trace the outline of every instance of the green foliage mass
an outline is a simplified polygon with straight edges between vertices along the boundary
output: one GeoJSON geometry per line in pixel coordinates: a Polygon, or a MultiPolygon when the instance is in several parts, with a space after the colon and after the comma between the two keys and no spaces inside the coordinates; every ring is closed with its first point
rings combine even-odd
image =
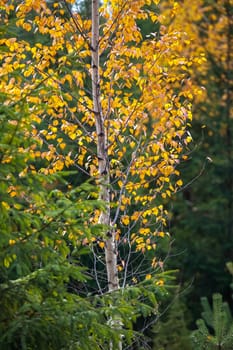
{"type": "Polygon", "coordinates": [[[1,116],[1,140],[0,195],[1,199],[0,222],[0,296],[1,304],[0,327],[0,349],[20,349],[88,349],[99,348],[98,343],[111,336],[115,343],[117,336],[106,323],[106,306],[104,300],[98,311],[93,300],[68,292],[69,280],[73,279],[80,283],[86,282],[88,278],[84,268],[79,265],[77,254],[74,259],[70,248],[78,238],[77,231],[87,238],[93,235],[101,235],[103,228],[99,226],[87,227],[85,223],[86,218],[96,208],[103,208],[103,203],[90,199],[90,193],[97,190],[91,185],[86,184],[68,191],[62,191],[67,185],[60,175],[52,176],[45,176],[34,172],[31,163],[30,155],[27,150],[33,140],[25,137],[30,127],[28,121],[28,115],[24,104],[4,106],[4,95],[2,99],[1,116]],[[28,171],[24,172],[27,165],[28,171]]]}

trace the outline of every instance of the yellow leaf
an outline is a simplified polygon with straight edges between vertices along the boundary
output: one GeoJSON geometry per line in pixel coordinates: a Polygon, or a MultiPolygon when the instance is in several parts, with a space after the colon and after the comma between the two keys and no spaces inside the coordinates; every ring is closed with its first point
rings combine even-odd
{"type": "Polygon", "coordinates": [[[151,265],[154,269],[157,265],[158,264],[156,258],[153,258],[151,265]]]}
{"type": "Polygon", "coordinates": [[[133,141],[130,142],[130,147],[133,148],[135,147],[135,142],[133,141]]]}
{"type": "Polygon", "coordinates": [[[62,150],[66,147],[66,144],[63,142],[64,143],[60,143],[59,146],[62,150]]]}
{"type": "MultiPolygon", "coordinates": [[[[59,123],[57,119],[53,121],[53,126],[58,126],[59,123]]],[[[59,140],[59,139],[58,138],[58,140],[59,140]]]]}
{"type": "Polygon", "coordinates": [[[164,284],[164,282],[161,278],[160,280],[156,282],[156,285],[161,286],[165,285],[164,284]]]}
{"type": "Polygon", "coordinates": [[[98,243],[99,246],[102,250],[105,246],[105,243],[102,241],[98,243]]]}
{"type": "Polygon", "coordinates": [[[145,277],[146,280],[150,280],[152,277],[152,275],[151,274],[147,274],[145,277]]]}
{"type": "Polygon", "coordinates": [[[186,138],[186,142],[189,143],[193,140],[191,136],[189,136],[186,138]]]}
{"type": "Polygon", "coordinates": [[[23,26],[22,26],[24,30],[28,31],[28,32],[32,29],[31,24],[27,23],[23,23],[23,26]]]}
{"type": "Polygon", "coordinates": [[[4,258],[4,266],[7,268],[10,266],[11,260],[9,257],[5,257],[7,258],[4,258]]]}
{"type": "Polygon", "coordinates": [[[22,205],[18,203],[16,203],[12,206],[14,206],[14,208],[18,210],[22,208],[22,205]]]}
{"type": "Polygon", "coordinates": [[[150,229],[148,228],[140,228],[139,231],[140,234],[145,235],[149,234],[150,233],[150,229]]]}
{"type": "Polygon", "coordinates": [[[151,14],[151,16],[150,17],[153,22],[154,22],[158,20],[158,16],[155,14],[151,14]]]}
{"type": "Polygon", "coordinates": [[[16,196],[16,192],[15,191],[11,191],[10,194],[11,197],[15,197],[16,196]]]}
{"type": "Polygon", "coordinates": [[[16,240],[12,239],[9,240],[9,245],[14,245],[16,242],[16,240]]]}
{"type": "Polygon", "coordinates": [[[54,170],[61,171],[64,167],[64,162],[60,160],[58,160],[54,165],[54,170]]]}
{"type": "Polygon", "coordinates": [[[10,209],[10,206],[8,205],[9,204],[3,201],[1,203],[4,208],[8,210],[10,209]]]}
{"type": "Polygon", "coordinates": [[[157,235],[161,237],[164,237],[165,235],[166,234],[162,231],[160,231],[160,233],[159,231],[157,235]]]}
{"type": "Polygon", "coordinates": [[[182,186],[183,184],[183,182],[180,178],[176,183],[178,186],[182,186]]]}
{"type": "Polygon", "coordinates": [[[126,215],[121,218],[121,222],[125,225],[129,225],[130,221],[129,218],[130,217],[126,215]]]}
{"type": "Polygon", "coordinates": [[[118,186],[121,188],[123,185],[123,183],[120,179],[118,182],[118,186]]]}

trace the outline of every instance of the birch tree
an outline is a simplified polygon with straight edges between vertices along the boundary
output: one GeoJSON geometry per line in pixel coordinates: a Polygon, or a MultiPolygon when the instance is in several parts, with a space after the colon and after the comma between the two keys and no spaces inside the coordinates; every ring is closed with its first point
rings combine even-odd
{"type": "MultiPolygon", "coordinates": [[[[74,182],[83,181],[83,177],[95,183],[98,189],[98,199],[105,203],[105,210],[98,207],[85,223],[89,225],[101,225],[106,228],[102,234],[87,236],[80,230],[62,232],[75,245],[82,245],[90,250],[93,264],[88,270],[95,280],[96,294],[103,296],[112,295],[113,299],[109,302],[127,329],[127,322],[119,302],[134,303],[136,315],[131,314],[129,321],[133,323],[139,314],[145,316],[153,312],[157,314],[157,295],[166,291],[166,275],[163,271],[162,257],[157,253],[157,247],[165,236],[169,237],[167,204],[173,195],[182,185],[177,165],[187,159],[186,151],[192,139],[189,129],[192,116],[190,99],[196,91],[190,82],[189,70],[194,62],[202,63],[204,56],[197,54],[191,57],[183,54],[184,47],[189,44],[188,34],[179,29],[166,27],[167,17],[172,18],[176,10],[176,3],[171,0],[171,7],[165,12],[157,0],[120,0],[104,1],[102,5],[96,0],[92,0],[92,19],[82,18],[70,1],[53,2],[48,5],[45,1],[28,0],[15,3],[1,0],[1,5],[3,21],[7,35],[1,38],[1,44],[5,49],[1,52],[2,66],[0,72],[2,77],[1,90],[14,97],[15,104],[25,100],[31,119],[31,136],[35,141],[27,149],[33,159],[34,167],[27,163],[21,175],[25,176],[32,171],[46,175],[72,169],[77,172],[76,179],[72,176],[69,186],[74,186],[74,182]],[[145,35],[140,32],[144,22],[149,23],[152,30],[145,35]],[[9,30],[12,20],[18,29],[17,36],[9,30]],[[28,40],[26,35],[35,35],[35,42],[28,40]]],[[[90,193],[92,199],[96,193],[90,193]]]]}

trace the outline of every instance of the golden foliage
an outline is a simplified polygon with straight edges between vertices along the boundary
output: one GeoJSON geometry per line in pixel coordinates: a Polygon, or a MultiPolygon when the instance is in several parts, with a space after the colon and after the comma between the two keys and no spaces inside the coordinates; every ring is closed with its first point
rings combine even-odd
{"type": "MultiPolygon", "coordinates": [[[[185,1],[181,4],[173,1],[163,2],[158,10],[153,11],[145,7],[153,4],[157,6],[159,2],[150,0],[118,1],[104,2],[100,10],[102,19],[100,44],[101,60],[101,74],[100,79],[101,105],[107,137],[112,193],[112,218],[123,240],[125,231],[137,228],[137,234],[131,234],[131,241],[136,244],[138,250],[149,250],[156,247],[158,237],[163,237],[165,233],[167,212],[160,203],[183,185],[177,167],[183,156],[183,151],[192,141],[191,135],[187,132],[192,118],[192,108],[191,101],[196,97],[201,98],[205,95],[204,90],[189,80],[193,69],[198,70],[206,60],[203,50],[198,46],[189,54],[188,46],[196,40],[197,32],[182,19],[186,16],[187,9],[191,7],[190,16],[197,21],[204,12],[201,0],[195,2],[190,5],[185,1]],[[151,34],[144,38],[138,22],[151,21],[151,34]]],[[[38,34],[38,41],[34,44],[26,39],[8,36],[0,40],[0,44],[5,49],[0,52],[1,65],[0,72],[1,79],[0,90],[9,94],[5,104],[10,105],[25,100],[32,118],[31,137],[35,138],[35,146],[29,150],[31,157],[43,160],[44,164],[38,171],[48,174],[75,167],[98,180],[98,160],[96,154],[96,141],[95,120],[90,89],[91,21],[83,18],[76,12],[70,18],[60,3],[55,3],[52,9],[47,6],[46,1],[26,0],[15,7],[7,2],[1,1],[4,23],[10,26],[10,15],[16,16],[16,25],[23,31],[34,35],[38,34]],[[22,74],[15,75],[16,70],[22,74]],[[42,40],[46,36],[49,40],[42,40]]],[[[217,49],[212,43],[209,48],[212,51],[217,49]]],[[[100,247],[104,248],[104,243],[100,243],[100,247]]],[[[9,157],[3,161],[11,161],[9,157]]]]}

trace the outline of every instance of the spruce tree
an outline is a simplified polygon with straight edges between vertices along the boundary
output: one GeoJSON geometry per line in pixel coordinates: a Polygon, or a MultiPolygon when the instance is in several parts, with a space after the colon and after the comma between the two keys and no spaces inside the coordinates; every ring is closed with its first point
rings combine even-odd
{"type": "Polygon", "coordinates": [[[193,349],[198,350],[218,350],[232,350],[233,346],[233,321],[230,309],[228,303],[222,301],[222,296],[217,293],[213,295],[213,303],[212,308],[206,297],[201,298],[201,302],[203,309],[202,315],[202,319],[197,320],[197,325],[198,329],[193,332],[191,337],[193,344],[193,349]]]}

